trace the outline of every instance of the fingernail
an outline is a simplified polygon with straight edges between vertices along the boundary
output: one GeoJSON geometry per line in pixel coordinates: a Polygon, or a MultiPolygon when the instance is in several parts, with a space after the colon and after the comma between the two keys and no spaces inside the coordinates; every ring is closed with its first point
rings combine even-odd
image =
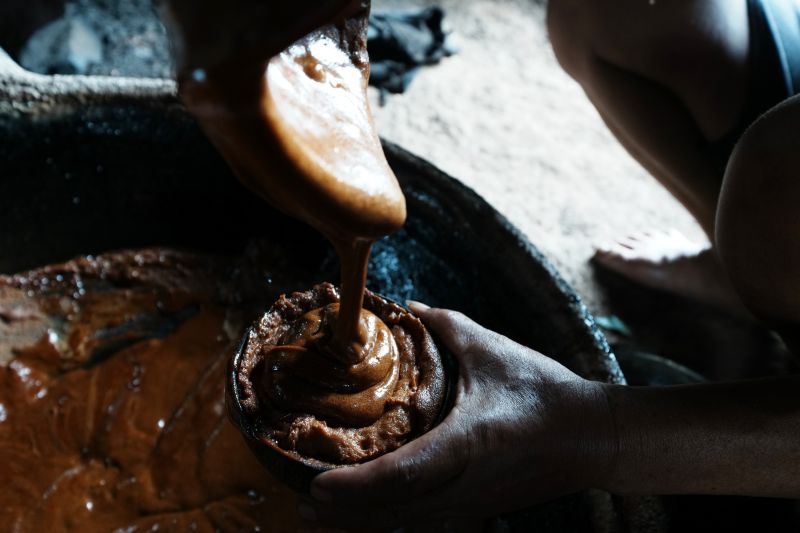
{"type": "Polygon", "coordinates": [[[413,311],[418,313],[422,313],[430,309],[430,306],[423,303],[412,300],[407,300],[406,305],[413,311]]]}
{"type": "Polygon", "coordinates": [[[327,503],[331,502],[333,499],[332,494],[329,492],[319,488],[312,484],[310,491],[310,495],[316,500],[320,502],[327,503]]]}
{"type": "Polygon", "coordinates": [[[301,518],[307,521],[312,521],[312,522],[317,520],[317,515],[315,510],[310,506],[306,504],[299,504],[297,509],[299,514],[301,518]]]}

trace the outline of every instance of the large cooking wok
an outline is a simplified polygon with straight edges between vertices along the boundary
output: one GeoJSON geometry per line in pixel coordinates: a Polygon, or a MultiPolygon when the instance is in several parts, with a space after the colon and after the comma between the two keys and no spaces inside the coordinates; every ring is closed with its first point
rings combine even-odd
{"type": "MultiPolygon", "coordinates": [[[[11,273],[80,255],[130,247],[168,245],[203,251],[238,253],[251,237],[267,239],[282,256],[281,275],[288,290],[303,289],[291,274],[295,271],[317,272],[318,280],[338,279],[335,257],[323,240],[310,229],[268,208],[239,184],[174,98],[174,85],[169,81],[39,76],[22,71],[0,52],[0,228],[0,273],[11,273]]],[[[553,357],[584,377],[611,382],[623,382],[617,362],[585,307],[549,263],[508,221],[468,188],[395,145],[385,143],[386,154],[408,198],[409,220],[404,230],[377,244],[370,266],[369,288],[396,300],[415,299],[464,311],[480,322],[553,357]]],[[[508,517],[512,529],[546,531],[592,531],[649,530],[640,516],[646,505],[615,505],[609,496],[593,491],[508,517]]]]}

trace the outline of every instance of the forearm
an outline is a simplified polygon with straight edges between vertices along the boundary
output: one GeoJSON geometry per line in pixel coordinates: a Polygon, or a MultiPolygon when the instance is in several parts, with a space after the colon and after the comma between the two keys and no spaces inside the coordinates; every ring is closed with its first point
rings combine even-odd
{"type": "Polygon", "coordinates": [[[604,487],[611,492],[628,494],[715,494],[784,497],[800,497],[800,378],[783,378],[759,381],[682,387],[646,388],[607,386],[607,390],[617,444],[609,474],[604,487]]]}

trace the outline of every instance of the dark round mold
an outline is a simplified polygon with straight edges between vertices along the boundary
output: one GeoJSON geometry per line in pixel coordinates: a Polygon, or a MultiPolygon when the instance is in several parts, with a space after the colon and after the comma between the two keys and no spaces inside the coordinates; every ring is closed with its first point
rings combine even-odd
{"type": "MultiPolygon", "coordinates": [[[[308,493],[312,479],[321,473],[345,466],[303,456],[296,452],[285,450],[267,436],[267,427],[257,412],[247,406],[241,377],[245,371],[247,351],[250,342],[256,339],[254,332],[259,327],[256,323],[246,331],[236,351],[229,361],[226,388],[226,402],[230,418],[241,432],[251,450],[268,471],[276,478],[298,492],[308,493]]],[[[458,375],[458,366],[450,352],[442,348],[441,344],[437,342],[426,328],[424,334],[437,350],[433,355],[441,360],[433,362],[442,372],[441,390],[432,392],[435,396],[436,412],[420,433],[415,435],[412,440],[431,430],[445,418],[451,409],[454,400],[458,375]]],[[[365,302],[378,299],[398,312],[417,318],[410,310],[391,300],[367,291],[365,302]]],[[[372,305],[364,305],[367,309],[374,310],[372,305]]]]}

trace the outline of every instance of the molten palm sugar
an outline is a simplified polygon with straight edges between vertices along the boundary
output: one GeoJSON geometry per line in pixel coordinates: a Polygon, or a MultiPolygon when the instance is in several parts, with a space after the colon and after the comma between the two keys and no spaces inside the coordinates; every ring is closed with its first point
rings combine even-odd
{"type": "Polygon", "coordinates": [[[333,337],[340,310],[339,294],[331,284],[322,284],[309,291],[282,297],[262,319],[255,324],[247,343],[238,379],[242,394],[242,404],[248,415],[266,428],[264,440],[302,458],[309,458],[335,465],[351,464],[368,460],[394,450],[430,429],[441,412],[445,393],[445,380],[440,356],[431,338],[420,321],[403,308],[369,292],[365,296],[357,342],[348,349],[354,360],[342,361],[333,337]]]}
{"type": "Polygon", "coordinates": [[[263,470],[228,419],[225,407],[225,368],[244,327],[276,296],[262,284],[250,283],[263,272],[246,261],[201,257],[161,249],[119,253],[87,258],[0,278],[0,480],[0,530],[21,532],[110,531],[297,531],[300,525],[295,513],[297,497],[263,470]]]}
{"type": "Polygon", "coordinates": [[[430,428],[443,400],[444,379],[439,356],[420,322],[405,311],[370,295],[364,308],[365,281],[372,242],[400,228],[406,219],[405,199],[395,177],[387,163],[374,124],[367,97],[369,66],[366,50],[367,12],[312,32],[272,57],[234,56],[206,68],[199,56],[191,57],[191,42],[180,47],[189,55],[181,78],[181,96],[243,182],[284,212],[313,226],[331,240],[341,260],[341,296],[330,286],[317,287],[310,292],[282,299],[261,321],[248,343],[250,371],[240,377],[242,388],[249,396],[244,406],[268,424],[271,440],[286,451],[335,464],[349,464],[370,459],[392,450],[430,428]]]}

